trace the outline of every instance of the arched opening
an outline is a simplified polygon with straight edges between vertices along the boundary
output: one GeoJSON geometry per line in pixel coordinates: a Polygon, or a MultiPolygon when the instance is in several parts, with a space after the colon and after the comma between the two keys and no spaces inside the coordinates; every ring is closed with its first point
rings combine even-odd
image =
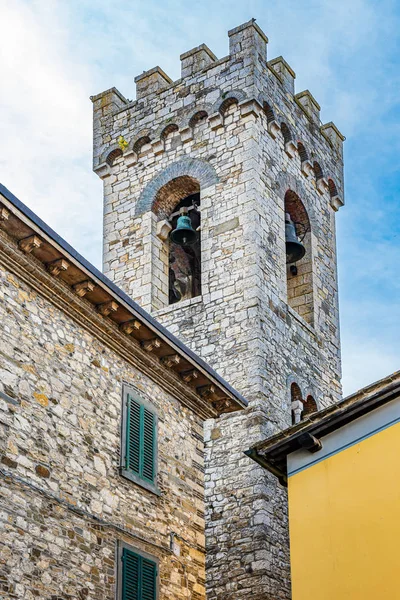
{"type": "Polygon", "coordinates": [[[106,159],[106,163],[110,166],[113,166],[115,162],[123,153],[121,149],[117,148],[116,148],[109,153],[106,159]]]}
{"type": "Polygon", "coordinates": [[[190,119],[189,122],[189,127],[194,128],[195,126],[205,122],[208,116],[208,113],[204,110],[196,112],[190,119]]]}
{"type": "Polygon", "coordinates": [[[290,388],[291,404],[291,410],[292,424],[296,424],[296,423],[300,422],[303,410],[302,394],[300,388],[297,383],[292,383],[290,388]]]}
{"type": "Polygon", "coordinates": [[[303,143],[299,141],[297,147],[301,162],[305,162],[306,161],[309,159],[308,154],[303,143]]]}
{"type": "Polygon", "coordinates": [[[302,243],[305,249],[305,253],[303,257],[294,264],[286,264],[287,284],[287,304],[310,325],[314,324],[313,276],[312,237],[310,220],[304,205],[296,193],[291,190],[286,192],[284,203],[285,215],[289,215],[290,219],[294,224],[296,234],[298,241],[302,243]]]}
{"type": "Polygon", "coordinates": [[[328,180],[329,191],[331,198],[337,196],[338,196],[338,191],[335,183],[330,177],[328,180]]]}
{"type": "Polygon", "coordinates": [[[220,106],[219,107],[219,111],[222,116],[225,117],[229,109],[232,109],[228,112],[234,112],[234,109],[230,107],[236,107],[238,104],[238,99],[234,97],[229,97],[222,101],[222,102],[220,106]]]}
{"type": "Polygon", "coordinates": [[[138,155],[144,151],[145,147],[151,143],[150,137],[148,136],[142,136],[134,143],[133,147],[133,151],[138,155]]]}
{"type": "Polygon", "coordinates": [[[263,110],[266,116],[267,120],[267,124],[269,124],[274,121],[276,120],[275,117],[272,107],[266,102],[264,100],[263,105],[263,110]]]}
{"type": "Polygon", "coordinates": [[[175,230],[178,224],[178,220],[183,211],[189,217],[191,227],[196,233],[196,239],[192,245],[182,245],[173,241],[170,234],[168,239],[164,240],[165,248],[160,250],[160,254],[166,258],[166,268],[168,280],[168,304],[172,304],[201,295],[201,236],[200,227],[201,223],[200,204],[200,187],[198,181],[188,176],[182,176],[172,180],[163,186],[158,192],[152,207],[153,211],[161,220],[166,219],[170,224],[171,232],[175,230]]]}
{"type": "Polygon", "coordinates": [[[303,403],[303,411],[300,419],[304,419],[311,414],[315,412],[317,412],[318,408],[315,399],[310,395],[308,395],[306,399],[303,403]]]}
{"type": "Polygon", "coordinates": [[[176,132],[180,130],[176,124],[168,124],[162,131],[160,137],[163,141],[165,141],[167,137],[176,132]]]}
{"type": "Polygon", "coordinates": [[[322,169],[319,163],[315,161],[314,160],[313,167],[316,180],[317,181],[323,178],[324,177],[322,169]]]}
{"type": "Polygon", "coordinates": [[[286,124],[287,123],[282,122],[281,125],[281,130],[283,137],[285,145],[286,144],[292,140],[292,135],[289,128],[286,124]]]}
{"type": "Polygon", "coordinates": [[[160,138],[164,146],[165,151],[175,148],[180,144],[180,138],[179,127],[174,123],[170,123],[163,129],[160,135],[160,138]]]}

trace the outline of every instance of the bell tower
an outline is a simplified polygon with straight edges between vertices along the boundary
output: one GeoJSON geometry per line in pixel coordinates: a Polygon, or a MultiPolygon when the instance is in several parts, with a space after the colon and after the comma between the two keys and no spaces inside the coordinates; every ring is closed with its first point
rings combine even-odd
{"type": "MultiPolygon", "coordinates": [[[[94,109],[94,170],[104,181],[104,273],[213,367],[249,400],[249,408],[241,414],[227,415],[208,425],[206,432],[207,576],[208,600],[285,599],[290,597],[289,564],[285,491],[267,473],[245,455],[243,451],[262,438],[341,398],[341,376],[335,232],[335,213],[343,203],[343,137],[333,123],[321,124],[318,104],[309,91],[294,93],[295,73],[282,57],[267,61],[267,38],[253,19],[229,32],[229,56],[219,59],[203,44],[181,55],[182,77],[174,83],[158,66],[136,77],[136,101],[127,100],[115,87],[92,98],[94,109]],[[175,234],[184,224],[193,244],[175,234]]],[[[195,381],[195,371],[186,375],[195,381]]]]}

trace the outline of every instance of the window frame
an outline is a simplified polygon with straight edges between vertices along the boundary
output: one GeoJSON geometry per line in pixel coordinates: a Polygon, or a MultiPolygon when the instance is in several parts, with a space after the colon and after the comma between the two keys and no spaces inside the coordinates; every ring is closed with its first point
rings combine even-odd
{"type": "Polygon", "coordinates": [[[120,454],[120,463],[119,468],[121,476],[129,480],[143,488],[157,495],[162,495],[157,485],[158,471],[158,412],[154,404],[144,398],[132,385],[123,384],[122,403],[121,433],[120,454]],[[135,401],[154,415],[154,428],[155,432],[154,441],[154,481],[152,482],[135,473],[127,468],[126,461],[127,431],[127,406],[128,396],[132,396],[135,401]]]}
{"type": "Polygon", "coordinates": [[[140,557],[153,562],[156,566],[156,591],[155,598],[158,600],[160,591],[159,574],[159,566],[160,562],[159,558],[131,545],[119,539],[116,546],[116,559],[117,563],[116,574],[116,592],[115,596],[116,600],[123,600],[123,563],[122,558],[124,550],[127,550],[135,554],[140,557]]]}

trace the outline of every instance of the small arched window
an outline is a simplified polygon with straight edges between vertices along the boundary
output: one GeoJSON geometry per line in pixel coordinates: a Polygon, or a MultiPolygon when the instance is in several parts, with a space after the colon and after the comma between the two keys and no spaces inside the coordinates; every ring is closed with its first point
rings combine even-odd
{"type": "Polygon", "coordinates": [[[197,125],[203,122],[207,119],[208,115],[207,111],[202,110],[197,112],[191,117],[189,122],[189,126],[193,128],[197,125]]]}
{"type": "Polygon", "coordinates": [[[166,139],[166,138],[175,132],[179,131],[179,129],[177,125],[171,123],[165,127],[161,133],[160,137],[164,142],[166,139]]]}
{"type": "Polygon", "coordinates": [[[281,125],[281,130],[285,144],[291,141],[292,141],[292,135],[289,128],[286,124],[287,123],[282,122],[281,125]]]}
{"type": "Polygon", "coordinates": [[[305,162],[306,161],[309,159],[308,154],[303,143],[299,141],[297,147],[301,162],[305,162]]]}
{"type": "Polygon", "coordinates": [[[338,191],[335,183],[332,178],[329,178],[328,181],[329,191],[331,198],[337,196],[338,196],[338,191]]]}
{"type": "Polygon", "coordinates": [[[312,396],[308,395],[306,399],[303,403],[303,411],[301,417],[303,419],[304,419],[311,414],[317,411],[318,410],[316,402],[312,396]]]}
{"type": "Polygon", "coordinates": [[[148,136],[142,136],[134,143],[133,147],[133,151],[138,155],[141,153],[143,148],[147,145],[151,143],[150,137],[148,136]]]}
{"type": "Polygon", "coordinates": [[[115,162],[123,153],[121,149],[117,148],[116,148],[109,153],[106,159],[106,163],[110,166],[113,166],[115,162]]]}
{"type": "Polygon", "coordinates": [[[269,124],[274,121],[276,120],[275,117],[272,107],[266,102],[264,100],[263,105],[263,110],[267,118],[267,123],[269,124]]]}
{"type": "Polygon", "coordinates": [[[315,177],[317,181],[323,178],[324,176],[322,169],[319,163],[315,161],[314,160],[313,166],[315,177]]]}
{"type": "Polygon", "coordinates": [[[234,97],[229,97],[224,100],[223,101],[219,107],[219,111],[222,116],[225,117],[229,109],[234,106],[238,105],[238,99],[234,97]]]}

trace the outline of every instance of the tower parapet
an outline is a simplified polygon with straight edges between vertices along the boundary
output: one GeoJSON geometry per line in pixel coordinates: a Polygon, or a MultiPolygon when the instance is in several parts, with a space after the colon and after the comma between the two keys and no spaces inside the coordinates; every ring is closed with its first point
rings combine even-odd
{"type": "Polygon", "coordinates": [[[245,448],[315,407],[322,407],[340,398],[340,349],[336,265],[335,212],[343,203],[343,137],[332,122],[321,126],[318,104],[308,90],[295,94],[295,73],[282,57],[267,61],[267,38],[253,19],[229,32],[229,56],[219,59],[203,44],[181,55],[182,77],[173,83],[158,66],[137,77],[137,100],[129,101],[115,91],[94,97],[94,169],[104,180],[104,270],[107,275],[208,362],[251,402],[243,416],[225,417],[208,427],[207,483],[209,568],[208,580],[209,600],[290,598],[285,498],[275,481],[242,453],[245,448]],[[198,238],[192,249],[178,248],[168,239],[182,207],[189,215],[198,238]],[[285,214],[296,227],[306,254],[294,267],[286,265],[285,214]]]}

